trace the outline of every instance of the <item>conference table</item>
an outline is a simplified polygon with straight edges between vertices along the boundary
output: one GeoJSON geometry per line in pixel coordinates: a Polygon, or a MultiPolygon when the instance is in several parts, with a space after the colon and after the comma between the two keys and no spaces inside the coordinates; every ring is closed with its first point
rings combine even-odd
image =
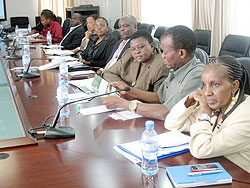
{"type": "MultiPolygon", "coordinates": [[[[58,106],[56,98],[56,91],[58,84],[58,69],[40,71],[40,78],[25,79],[21,79],[10,69],[16,66],[22,66],[21,60],[7,60],[3,59],[3,52],[4,48],[1,48],[1,62],[5,70],[19,114],[21,120],[25,130],[26,137],[33,142],[22,146],[2,148],[0,153],[6,153],[10,156],[5,159],[0,159],[0,188],[66,188],[70,187],[75,188],[111,188],[158,187],[173,187],[166,173],[166,167],[171,166],[213,162],[219,162],[233,178],[233,184],[214,186],[212,187],[235,188],[239,188],[250,187],[250,174],[245,171],[224,157],[220,157],[203,160],[199,160],[195,158],[188,152],[169,157],[159,160],[159,171],[157,175],[151,177],[143,175],[139,165],[134,164],[113,149],[113,146],[123,143],[139,140],[144,129],[147,118],[139,118],[125,121],[112,119],[108,116],[111,112],[87,116],[77,113],[77,104],[70,105],[70,114],[68,125],[74,128],[75,132],[75,138],[59,139],[44,139],[41,135],[37,138],[32,137],[26,130],[30,127],[37,127],[41,126],[47,117],[56,113],[58,106]]],[[[44,57],[44,54],[39,45],[36,45],[36,49],[31,49],[31,58],[44,57]]],[[[159,120],[154,120],[155,124],[155,128],[158,134],[168,131],[164,128],[164,122],[159,120]]],[[[102,104],[99,98],[89,102],[80,104],[82,108],[90,107],[102,104]]],[[[47,61],[36,60],[32,62],[32,66],[45,64],[47,61]]],[[[52,118],[47,122],[52,122],[52,118]]]]}

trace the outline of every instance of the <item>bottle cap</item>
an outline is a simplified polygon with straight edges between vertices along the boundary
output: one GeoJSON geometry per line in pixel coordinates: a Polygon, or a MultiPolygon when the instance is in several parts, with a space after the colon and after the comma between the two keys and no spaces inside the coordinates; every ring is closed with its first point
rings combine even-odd
{"type": "Polygon", "coordinates": [[[154,129],[154,121],[150,120],[148,120],[147,122],[146,120],[145,126],[146,124],[146,129],[149,130],[150,129],[154,129]]]}
{"type": "Polygon", "coordinates": [[[47,34],[50,34],[50,31],[47,31],[47,34]]]}
{"type": "Polygon", "coordinates": [[[59,85],[64,85],[65,84],[64,80],[60,80],[59,83],[59,85]]]}

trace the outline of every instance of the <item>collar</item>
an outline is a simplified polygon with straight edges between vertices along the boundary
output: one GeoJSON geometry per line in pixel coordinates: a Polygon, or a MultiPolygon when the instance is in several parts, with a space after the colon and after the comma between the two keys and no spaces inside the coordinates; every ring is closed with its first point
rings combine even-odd
{"type": "Polygon", "coordinates": [[[70,31],[72,31],[77,28],[81,26],[83,24],[80,24],[76,26],[71,26],[70,29],[70,31]]]}

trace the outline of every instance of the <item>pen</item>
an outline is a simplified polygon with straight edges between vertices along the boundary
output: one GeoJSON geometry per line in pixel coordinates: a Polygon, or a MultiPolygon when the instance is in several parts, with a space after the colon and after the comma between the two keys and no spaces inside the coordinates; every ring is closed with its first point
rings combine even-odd
{"type": "Polygon", "coordinates": [[[77,114],[81,113],[80,112],[80,110],[81,106],[79,105],[77,105],[77,114]]]}
{"type": "Polygon", "coordinates": [[[193,172],[187,174],[190,176],[202,175],[207,174],[212,174],[221,172],[224,170],[217,170],[215,171],[209,171],[197,172],[193,172]]]}

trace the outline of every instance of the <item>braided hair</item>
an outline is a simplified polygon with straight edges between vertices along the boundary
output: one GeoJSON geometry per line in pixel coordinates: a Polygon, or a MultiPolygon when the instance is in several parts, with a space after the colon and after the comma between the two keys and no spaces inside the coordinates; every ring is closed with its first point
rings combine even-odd
{"type": "Polygon", "coordinates": [[[207,64],[218,64],[222,65],[226,67],[226,73],[229,79],[233,81],[238,80],[240,84],[239,88],[237,92],[239,92],[239,96],[235,104],[227,113],[223,115],[222,120],[222,122],[245,100],[245,96],[244,95],[247,82],[248,78],[248,74],[246,70],[236,58],[232,56],[228,55],[224,55],[216,58],[214,58],[207,64]]]}

